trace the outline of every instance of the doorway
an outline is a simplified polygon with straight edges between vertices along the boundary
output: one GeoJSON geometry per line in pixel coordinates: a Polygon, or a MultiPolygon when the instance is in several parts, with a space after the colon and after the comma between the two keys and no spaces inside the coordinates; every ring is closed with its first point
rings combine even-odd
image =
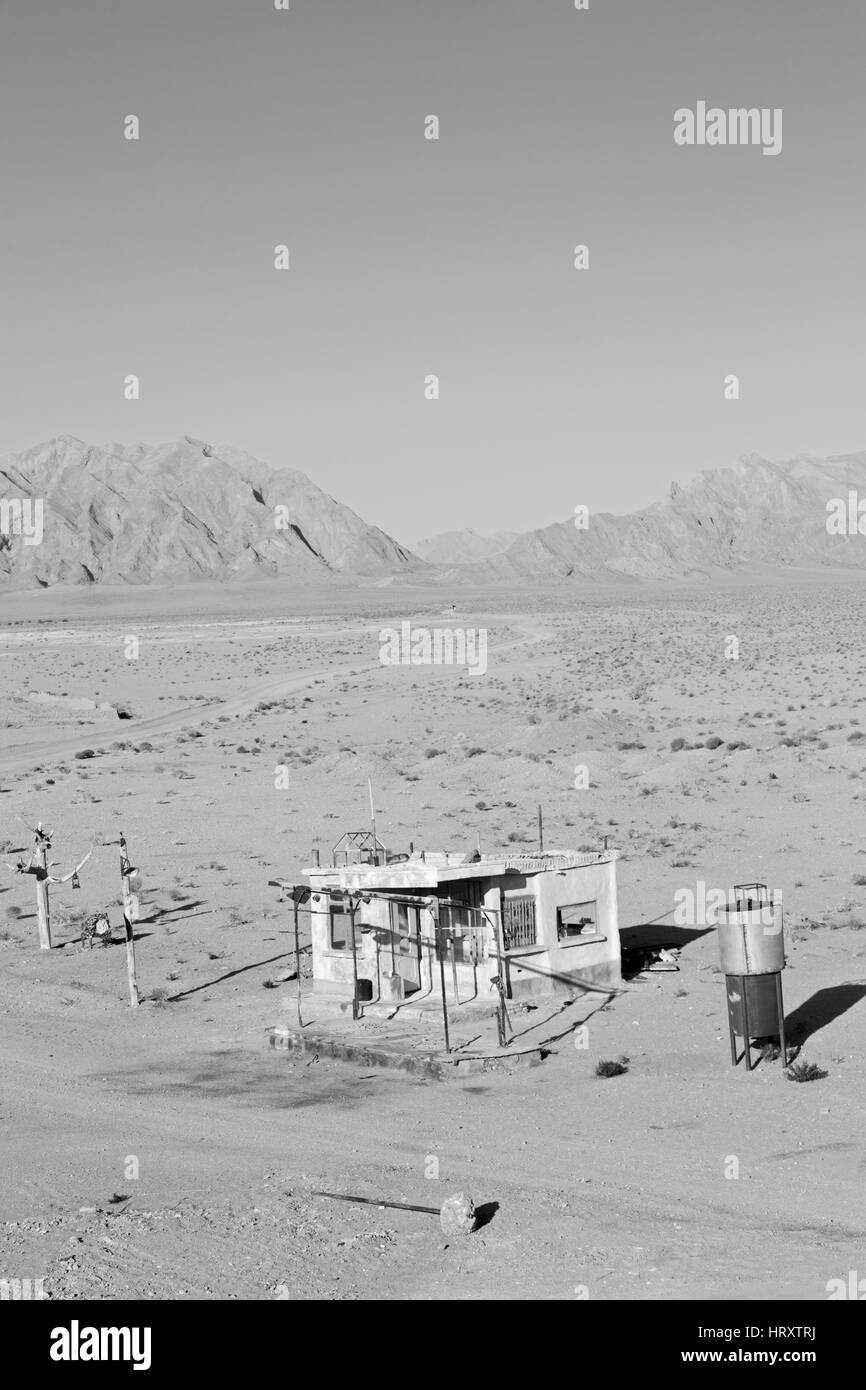
{"type": "Polygon", "coordinates": [[[401,902],[391,902],[391,932],[392,966],[394,972],[402,977],[404,994],[409,995],[421,989],[421,907],[401,902]]]}

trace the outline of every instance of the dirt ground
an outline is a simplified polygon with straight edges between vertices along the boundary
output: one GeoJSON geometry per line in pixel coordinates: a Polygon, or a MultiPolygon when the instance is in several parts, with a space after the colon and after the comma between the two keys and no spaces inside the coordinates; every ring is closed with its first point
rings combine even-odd
{"type": "Polygon", "coordinates": [[[32,840],[23,822],[47,824],[60,874],[95,845],[80,881],[52,891],[53,952],[38,951],[32,880],[0,868],[0,1278],[42,1278],[51,1298],[826,1299],[828,1281],[866,1269],[861,1193],[866,1162],[863,1070],[866,1018],[866,848],[863,838],[866,587],[798,578],[784,584],[560,594],[290,593],[279,587],[90,595],[49,591],[4,598],[0,646],[0,862],[11,869],[32,840]],[[534,846],[536,803],[544,804],[546,848],[600,848],[604,834],[619,852],[620,928],[680,943],[679,972],[635,977],[605,1009],[587,995],[588,1047],[562,1040],[543,1064],[433,1082],[269,1050],[267,1028],[290,1019],[292,991],[276,979],[291,963],[288,911],[267,879],[295,875],[345,831],[367,825],[367,777],[374,783],[379,832],[391,849],[534,846]],[[786,917],[785,1009],[794,1046],[827,1075],[806,1085],[789,1082],[779,1062],[732,1069],[714,932],[674,929],[675,894],[758,879],[782,894],[786,917]],[[415,625],[487,628],[488,672],[380,665],[378,631],[408,619],[415,625]],[[77,919],[107,905],[119,927],[117,837],[122,828],[145,885],[136,948],[144,1005],[128,1009],[124,948],[80,950],[77,919]],[[337,1203],[314,1195],[316,1188],[436,1206],[455,1190],[469,1190],[487,1219],[473,1236],[447,1243],[434,1216],[337,1203]],[[626,1056],[626,1074],[597,1079],[597,1062],[626,1056]]]}

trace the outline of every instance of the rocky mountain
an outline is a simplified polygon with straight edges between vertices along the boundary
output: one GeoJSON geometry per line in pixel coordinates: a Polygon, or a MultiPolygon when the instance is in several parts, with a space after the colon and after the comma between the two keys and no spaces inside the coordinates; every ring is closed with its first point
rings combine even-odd
{"type": "Polygon", "coordinates": [[[805,456],[777,464],[751,454],[728,468],[704,472],[685,485],[672,484],[665,500],[627,515],[592,513],[584,530],[572,518],[520,535],[504,533],[483,537],[470,530],[448,532],[420,543],[416,554],[321,491],[305,474],[291,468],[274,468],[234,448],[209,444],[187,437],[165,445],[88,445],[68,435],[0,461],[0,587],[44,587],[54,584],[161,584],[195,580],[282,577],[301,583],[363,580],[380,585],[407,580],[523,583],[583,579],[602,582],[695,577],[770,567],[813,566],[866,568],[866,536],[857,532],[856,501],[852,535],[828,529],[828,504],[837,499],[847,507],[849,492],[866,501],[866,452],[821,459],[805,456]],[[39,545],[9,531],[4,501],[44,500],[44,535],[39,545]]]}
{"type": "Polygon", "coordinates": [[[273,468],[234,448],[203,443],[189,437],[164,445],[90,445],[65,435],[0,461],[0,500],[43,499],[44,534],[40,544],[29,544],[7,524],[0,529],[0,586],[28,587],[58,584],[157,584],[209,579],[286,577],[306,582],[424,573],[426,565],[400,544],[321,491],[305,474],[290,468],[273,468]]]}
{"type": "Polygon", "coordinates": [[[499,532],[483,536],[469,528],[441,533],[412,545],[413,552],[430,563],[450,565],[476,562],[503,553],[519,537],[517,532],[499,532]]]}
{"type": "Polygon", "coordinates": [[[502,554],[458,569],[462,578],[474,580],[566,579],[583,577],[596,580],[651,579],[705,576],[752,567],[781,566],[833,566],[866,568],[866,536],[828,533],[828,503],[837,498],[847,505],[849,490],[866,501],[866,452],[820,459],[806,456],[775,464],[755,455],[741,458],[729,468],[703,472],[685,485],[672,484],[667,499],[628,515],[590,514],[586,529],[578,529],[573,518],[519,536],[502,554]]]}

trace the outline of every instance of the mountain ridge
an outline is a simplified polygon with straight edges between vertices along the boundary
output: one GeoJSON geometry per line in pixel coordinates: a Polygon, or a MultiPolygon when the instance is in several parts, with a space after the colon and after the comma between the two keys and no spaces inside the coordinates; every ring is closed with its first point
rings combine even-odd
{"type": "Polygon", "coordinates": [[[522,580],[582,577],[595,580],[652,580],[700,577],[751,566],[816,565],[866,569],[865,537],[827,533],[827,504],[835,497],[845,498],[850,488],[866,497],[866,451],[823,458],[805,454],[777,464],[756,454],[746,455],[724,469],[706,469],[685,483],[671,482],[667,497],[629,514],[590,513],[586,529],[577,529],[574,518],[524,533],[496,556],[452,562],[455,579],[522,580]]]}
{"type": "Polygon", "coordinates": [[[300,584],[421,582],[493,584],[582,580],[603,583],[718,577],[754,568],[819,567],[866,569],[866,537],[828,532],[827,503],[853,490],[866,498],[866,451],[822,457],[806,454],[776,463],[751,453],[720,469],[706,469],[684,483],[672,482],[664,498],[630,514],[590,513],[584,530],[571,518],[520,534],[501,532],[485,538],[468,527],[419,542],[420,555],[327,494],[298,469],[267,464],[233,446],[208,443],[189,435],[163,444],[88,444],[68,434],[0,459],[0,497],[45,499],[45,535],[41,545],[26,545],[22,537],[0,533],[0,588],[46,588],[55,585],[158,585],[210,580],[288,578],[300,584]]]}
{"type": "Polygon", "coordinates": [[[25,545],[21,537],[0,535],[0,581],[11,587],[48,587],[55,584],[152,584],[274,576],[313,582],[422,572],[427,566],[401,544],[319,489],[304,473],[290,467],[275,468],[231,446],[210,444],[187,435],[165,444],[91,445],[70,435],[62,435],[0,460],[0,495],[44,499],[44,539],[40,545],[25,545]]]}

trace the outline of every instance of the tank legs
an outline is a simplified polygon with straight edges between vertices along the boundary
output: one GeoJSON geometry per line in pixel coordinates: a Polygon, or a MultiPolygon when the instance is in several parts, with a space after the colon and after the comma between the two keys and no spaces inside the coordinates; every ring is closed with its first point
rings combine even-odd
{"type": "Polygon", "coordinates": [[[786,1045],[785,1022],[781,978],[781,971],[775,976],[778,1015],[780,1047],[782,1064],[783,1069],[787,1069],[787,1054],[786,1045]]]}

